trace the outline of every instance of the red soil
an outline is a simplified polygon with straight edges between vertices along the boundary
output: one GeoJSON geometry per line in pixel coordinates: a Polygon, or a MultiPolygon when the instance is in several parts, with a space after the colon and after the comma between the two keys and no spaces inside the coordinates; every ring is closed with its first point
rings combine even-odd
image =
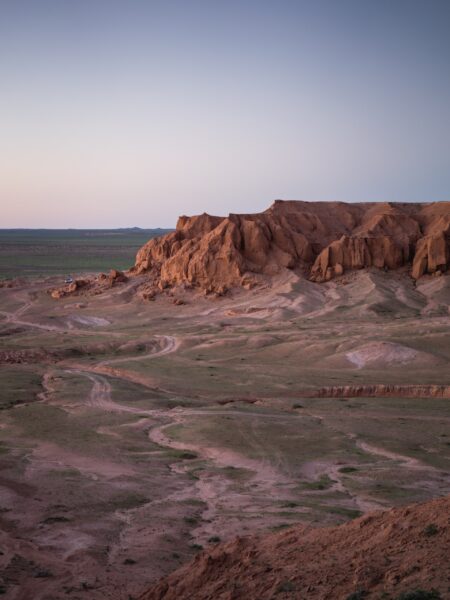
{"type": "Polygon", "coordinates": [[[289,598],[315,600],[340,600],[357,591],[366,592],[368,598],[398,598],[400,594],[418,589],[439,591],[443,599],[449,597],[450,581],[450,496],[425,503],[369,514],[343,525],[329,528],[313,528],[309,526],[296,526],[285,531],[258,537],[241,538],[218,545],[199,554],[193,561],[162,580],[140,596],[139,600],[263,600],[289,598]]]}

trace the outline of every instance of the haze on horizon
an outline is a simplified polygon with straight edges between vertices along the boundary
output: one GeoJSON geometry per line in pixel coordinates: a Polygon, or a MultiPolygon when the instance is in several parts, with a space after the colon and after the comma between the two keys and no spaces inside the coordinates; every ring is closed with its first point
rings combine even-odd
{"type": "Polygon", "coordinates": [[[1,227],[172,227],[179,214],[249,212],[264,210],[276,198],[314,200],[377,201],[433,201],[450,199],[450,3],[445,0],[383,0],[253,1],[249,0],[209,1],[79,0],[3,0],[0,5],[0,170],[1,227]]]}

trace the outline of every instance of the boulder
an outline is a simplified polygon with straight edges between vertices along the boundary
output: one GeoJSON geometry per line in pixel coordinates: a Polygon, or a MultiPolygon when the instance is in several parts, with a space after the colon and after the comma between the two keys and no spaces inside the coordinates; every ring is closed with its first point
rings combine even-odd
{"type": "Polygon", "coordinates": [[[111,286],[117,283],[123,283],[127,281],[128,279],[126,275],[122,272],[118,270],[114,269],[111,269],[109,273],[108,279],[109,283],[111,286]]]}

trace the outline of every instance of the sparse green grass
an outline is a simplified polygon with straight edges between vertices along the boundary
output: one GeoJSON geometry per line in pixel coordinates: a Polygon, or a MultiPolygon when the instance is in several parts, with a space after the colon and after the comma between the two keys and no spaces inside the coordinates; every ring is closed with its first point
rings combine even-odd
{"type": "Polygon", "coordinates": [[[273,531],[280,531],[288,528],[292,526],[292,523],[280,523],[270,528],[272,532],[273,531]]]}
{"type": "Polygon", "coordinates": [[[227,478],[236,481],[241,482],[245,482],[249,480],[253,477],[253,472],[247,469],[230,466],[220,470],[227,478]]]}
{"type": "Polygon", "coordinates": [[[0,278],[47,275],[108,270],[113,267],[120,269],[128,268],[133,264],[136,251],[151,238],[165,233],[169,230],[0,230],[0,278]]]}
{"type": "MultiPolygon", "coordinates": [[[[125,413],[106,412],[101,410],[95,411],[70,413],[60,408],[44,403],[35,403],[24,406],[20,406],[9,413],[9,418],[20,431],[21,435],[37,444],[41,442],[49,442],[66,450],[87,456],[98,457],[102,459],[123,461],[126,455],[128,461],[135,462],[146,460],[139,453],[159,448],[143,436],[136,438],[132,428],[119,427],[134,420],[134,415],[125,413]],[[99,431],[100,427],[119,428],[120,436],[118,437],[99,431]]],[[[53,477],[58,476],[54,472],[53,477]]],[[[163,460],[163,456],[158,459],[163,460]]]]}
{"type": "Polygon", "coordinates": [[[307,490],[317,490],[319,491],[329,489],[335,482],[326,474],[321,476],[317,481],[305,483],[302,484],[303,488],[307,490]]]}
{"type": "Polygon", "coordinates": [[[18,365],[1,365],[0,372],[0,410],[4,410],[12,407],[18,404],[36,401],[39,393],[43,391],[41,385],[41,375],[30,367],[18,365]]]}
{"type": "Polygon", "coordinates": [[[106,508],[109,510],[107,511],[120,510],[129,510],[140,506],[149,502],[149,498],[142,494],[135,492],[120,492],[108,500],[106,508]]]}
{"type": "Polygon", "coordinates": [[[356,518],[362,515],[362,512],[356,509],[352,509],[343,507],[326,507],[326,510],[331,513],[334,514],[343,516],[347,518],[352,519],[356,518]]]}
{"type": "Polygon", "coordinates": [[[189,505],[202,507],[206,506],[204,501],[197,498],[188,498],[182,501],[185,504],[189,505]]]}
{"type": "Polygon", "coordinates": [[[70,478],[78,478],[83,477],[79,470],[71,468],[62,468],[60,469],[53,469],[48,471],[48,476],[56,478],[61,478],[65,479],[70,478]]]}
{"type": "Polygon", "coordinates": [[[41,404],[31,404],[17,409],[13,415],[14,419],[21,428],[25,436],[30,439],[48,441],[59,443],[66,447],[75,448],[82,448],[85,450],[90,447],[98,449],[104,446],[105,437],[98,433],[92,427],[85,427],[85,419],[68,413],[61,409],[53,406],[41,404]]]}

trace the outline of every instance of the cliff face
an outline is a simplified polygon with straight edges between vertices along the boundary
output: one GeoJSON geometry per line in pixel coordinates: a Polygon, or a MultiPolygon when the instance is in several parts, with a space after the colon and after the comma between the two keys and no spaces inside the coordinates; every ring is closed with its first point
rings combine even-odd
{"type": "Polygon", "coordinates": [[[405,265],[412,265],[412,276],[417,279],[426,273],[444,272],[450,262],[450,202],[425,204],[389,203],[363,203],[276,201],[267,211],[257,214],[231,214],[227,217],[216,217],[205,214],[193,217],[180,217],[175,232],[151,240],[138,251],[133,273],[150,272],[161,287],[182,283],[188,283],[210,291],[222,292],[233,286],[250,286],[264,275],[274,275],[285,269],[300,269],[313,281],[322,282],[342,274],[347,270],[371,267],[395,269],[405,265]]]}

